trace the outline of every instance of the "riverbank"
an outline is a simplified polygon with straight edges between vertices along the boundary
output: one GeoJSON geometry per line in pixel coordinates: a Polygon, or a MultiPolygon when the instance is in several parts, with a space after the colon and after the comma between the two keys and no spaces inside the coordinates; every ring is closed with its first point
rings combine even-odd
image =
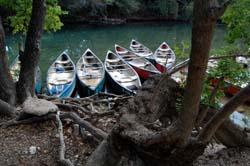
{"type": "MultiPolygon", "coordinates": [[[[0,128],[0,165],[4,165],[9,166],[13,165],[26,166],[43,166],[45,165],[54,166],[58,165],[59,157],[59,145],[60,147],[57,125],[52,119],[50,121],[28,125],[13,126],[8,128],[0,128]]],[[[245,147],[239,148],[227,148],[222,145],[215,143],[208,145],[203,155],[198,158],[194,163],[194,166],[250,166],[250,149],[245,147]]],[[[71,160],[75,166],[84,166],[89,157],[95,149],[97,145],[91,136],[81,135],[73,128],[70,122],[64,123],[64,136],[66,147],[66,158],[71,160]]],[[[109,118],[104,120],[99,119],[100,122],[104,122],[102,127],[105,131],[105,126],[109,126],[110,129],[114,124],[114,119],[109,118]]],[[[125,159],[120,166],[132,166],[125,159]]],[[[1,118],[0,122],[6,120],[1,118]]]]}

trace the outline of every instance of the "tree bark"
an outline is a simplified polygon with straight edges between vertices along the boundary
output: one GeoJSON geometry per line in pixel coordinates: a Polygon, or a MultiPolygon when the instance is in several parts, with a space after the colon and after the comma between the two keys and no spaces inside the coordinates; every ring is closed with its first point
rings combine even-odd
{"type": "Polygon", "coordinates": [[[244,102],[249,99],[250,99],[250,85],[249,85],[243,89],[236,95],[229,100],[229,102],[224,105],[213,117],[205,126],[204,128],[198,137],[199,141],[206,143],[209,141],[216,131],[224,121],[228,118],[231,113],[233,113],[236,108],[244,102]]]}
{"type": "Polygon", "coordinates": [[[0,114],[12,117],[15,117],[16,115],[16,111],[15,107],[12,106],[6,102],[2,100],[0,100],[0,114]]]}
{"type": "Polygon", "coordinates": [[[4,30],[2,25],[1,16],[0,17],[0,99],[10,104],[10,105],[14,105],[15,103],[15,96],[16,92],[15,89],[15,85],[11,77],[10,71],[9,70],[7,58],[5,52],[5,35],[4,30]]]}
{"type": "Polygon", "coordinates": [[[183,137],[182,141],[184,145],[190,135],[197,117],[199,108],[200,98],[202,91],[203,83],[205,76],[208,59],[209,52],[213,35],[213,32],[215,24],[215,20],[213,20],[208,17],[208,13],[210,6],[210,1],[204,0],[195,0],[194,3],[193,19],[192,34],[192,44],[190,56],[190,64],[188,68],[188,72],[187,83],[185,89],[183,101],[183,110],[180,115],[178,123],[183,137]]]}
{"type": "Polygon", "coordinates": [[[102,141],[98,147],[93,153],[88,160],[86,166],[116,166],[119,162],[121,158],[121,155],[117,152],[116,152],[112,146],[112,143],[107,139],[106,139],[102,141]]]}
{"type": "MultiPolygon", "coordinates": [[[[213,35],[213,33],[216,21],[221,13],[220,8],[214,5],[212,0],[206,1],[208,0],[194,0],[193,20],[192,31],[192,44],[190,56],[190,64],[188,68],[188,72],[187,83],[185,89],[183,101],[183,109],[178,120],[178,124],[181,134],[181,138],[180,142],[185,145],[190,135],[195,123],[198,114],[201,94],[202,92],[203,84],[206,72],[206,69],[208,61],[209,52],[213,35]],[[217,8],[216,12],[210,12],[217,8]]],[[[227,4],[225,4],[221,10],[225,11],[227,4]]]]}
{"type": "Polygon", "coordinates": [[[25,46],[24,54],[20,55],[21,67],[20,75],[19,80],[17,86],[17,93],[18,101],[19,103],[23,103],[28,97],[34,97],[35,95],[35,81],[36,73],[40,56],[40,41],[43,30],[43,25],[45,14],[45,4],[46,0],[33,0],[32,13],[30,23],[28,30],[25,46]]]}

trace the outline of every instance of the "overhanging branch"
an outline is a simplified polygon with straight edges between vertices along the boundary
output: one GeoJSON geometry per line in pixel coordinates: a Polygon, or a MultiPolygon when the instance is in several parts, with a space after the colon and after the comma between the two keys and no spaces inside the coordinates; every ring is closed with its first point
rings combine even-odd
{"type": "Polygon", "coordinates": [[[250,99],[250,83],[248,86],[243,89],[237,94],[229,100],[229,102],[222,107],[208,122],[198,137],[198,140],[202,142],[206,143],[209,141],[216,131],[224,121],[228,118],[231,113],[233,113],[236,108],[247,100],[250,99]]]}
{"type": "Polygon", "coordinates": [[[209,14],[212,19],[216,20],[223,15],[228,6],[234,2],[236,0],[229,0],[227,1],[223,4],[218,7],[210,7],[209,12],[211,14],[209,14]]]}

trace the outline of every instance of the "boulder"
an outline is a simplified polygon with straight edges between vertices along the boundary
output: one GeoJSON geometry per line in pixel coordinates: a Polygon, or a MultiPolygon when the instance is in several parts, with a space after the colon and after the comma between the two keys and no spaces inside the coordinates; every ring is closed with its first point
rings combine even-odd
{"type": "Polygon", "coordinates": [[[29,98],[24,102],[23,107],[23,113],[39,116],[42,116],[47,114],[51,112],[56,112],[58,109],[58,107],[53,103],[43,99],[31,98],[29,98]]]}

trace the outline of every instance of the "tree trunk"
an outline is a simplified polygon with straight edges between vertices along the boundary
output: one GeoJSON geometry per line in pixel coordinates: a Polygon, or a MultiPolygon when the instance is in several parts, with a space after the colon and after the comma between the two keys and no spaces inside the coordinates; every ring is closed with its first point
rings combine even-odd
{"type": "Polygon", "coordinates": [[[35,95],[35,83],[36,73],[40,56],[40,41],[43,30],[43,25],[45,14],[45,0],[33,0],[32,13],[30,23],[28,30],[25,46],[24,54],[20,55],[21,67],[20,75],[19,80],[17,86],[17,95],[18,101],[19,103],[23,103],[28,97],[34,97],[35,95]]]}
{"type": "Polygon", "coordinates": [[[183,144],[185,144],[189,137],[194,126],[194,124],[198,114],[200,101],[203,85],[204,80],[206,73],[206,69],[208,61],[209,52],[213,35],[213,33],[216,21],[220,15],[216,15],[216,13],[211,13],[212,9],[217,9],[214,5],[211,0],[210,1],[206,0],[194,0],[193,20],[192,29],[192,44],[190,56],[190,61],[188,69],[188,73],[187,82],[185,89],[183,101],[183,110],[180,115],[178,122],[179,129],[182,136],[180,142],[183,144]]]}
{"type": "Polygon", "coordinates": [[[10,104],[10,105],[14,105],[15,103],[15,93],[16,95],[15,86],[13,80],[12,80],[8,65],[7,59],[5,53],[5,35],[4,30],[2,25],[1,16],[0,17],[0,99],[10,104]]]}

